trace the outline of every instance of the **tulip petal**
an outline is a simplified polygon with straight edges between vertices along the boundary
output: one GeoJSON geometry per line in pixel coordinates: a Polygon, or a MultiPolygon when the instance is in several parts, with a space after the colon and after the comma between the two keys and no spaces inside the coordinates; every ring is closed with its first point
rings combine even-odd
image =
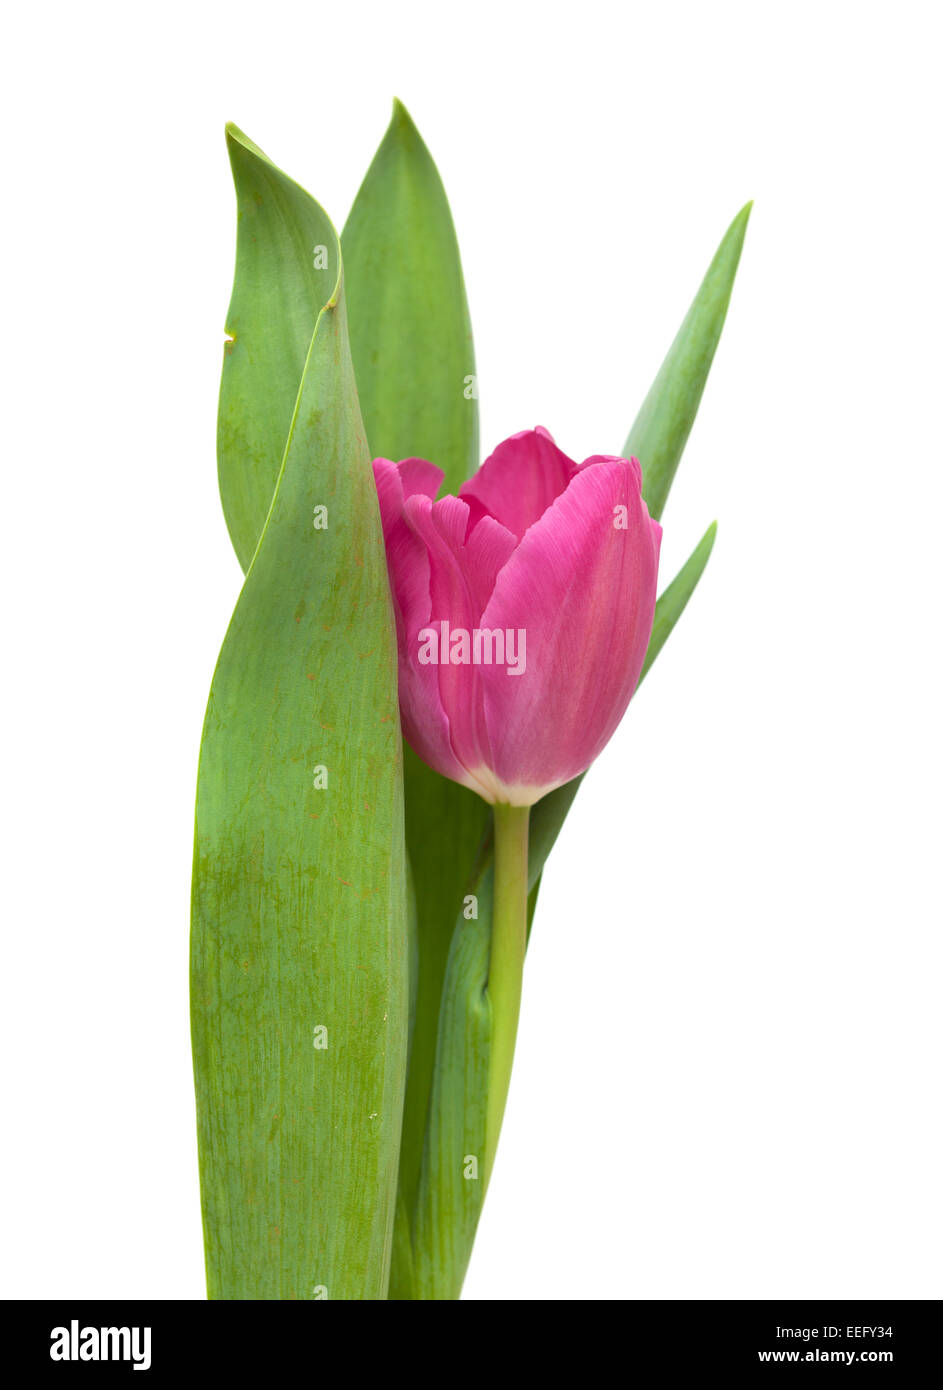
{"type": "Polygon", "coordinates": [[[463,551],[463,563],[471,594],[476,627],[493,593],[499,573],[514,552],[517,544],[513,533],[491,517],[485,515],[468,534],[463,551]]]}
{"type": "Polygon", "coordinates": [[[522,675],[510,675],[508,666],[481,667],[486,720],[499,799],[522,805],[582,772],[604,747],[625,712],[642,668],[654,611],[661,528],[651,520],[640,494],[640,471],[635,461],[600,462],[580,470],[567,489],[528,532],[501,573],[481,621],[482,628],[522,630],[526,637],[526,664],[522,675]]]}
{"type": "MultiPolygon", "coordinates": [[[[425,762],[454,780],[470,785],[465,770],[455,757],[451,742],[449,720],[440,696],[437,667],[421,665],[404,657],[405,652],[418,653],[421,633],[432,621],[432,565],[427,545],[407,522],[402,511],[387,522],[387,513],[383,510],[388,564],[396,623],[399,654],[399,684],[403,729],[406,740],[425,762]],[[410,711],[423,710],[422,721],[411,718],[410,711]]],[[[386,490],[401,484],[375,463],[375,473],[381,493],[381,509],[386,490]]]]}
{"type": "Polygon", "coordinates": [[[376,459],[373,466],[380,506],[394,609],[396,616],[400,650],[415,637],[416,631],[429,621],[430,599],[430,569],[427,551],[421,541],[406,524],[403,516],[404,498],[403,476],[399,468],[389,460],[376,459]]]}
{"type": "MultiPolygon", "coordinates": [[[[657,600],[651,636],[639,680],[640,686],[665,644],[698,584],[706,566],[714,544],[717,525],[713,522],[681,569],[657,600]]],[[[534,806],[531,817],[530,858],[530,884],[535,892],[544,864],[551,851],[582,780],[581,776],[553,791],[534,806]]]]}
{"type": "MultiPolygon", "coordinates": [[[[482,526],[474,529],[466,546],[470,510],[461,497],[446,496],[434,504],[419,495],[408,498],[403,508],[406,525],[425,546],[428,555],[430,606],[428,624],[434,627],[446,620],[451,630],[472,633],[478,624],[482,608],[493,590],[497,573],[514,549],[514,537],[491,518],[485,518],[482,526]]],[[[491,762],[491,751],[480,688],[479,668],[472,664],[457,665],[448,660],[449,652],[440,650],[437,666],[418,666],[418,628],[415,644],[401,653],[408,680],[418,672],[420,683],[427,694],[437,682],[439,707],[453,713],[449,732],[452,753],[466,773],[459,779],[482,794],[480,782],[468,771],[491,762]],[[460,711],[462,719],[453,718],[460,711]]],[[[410,702],[404,702],[404,723],[410,743],[422,756],[426,755],[409,734],[414,721],[405,722],[410,702]]],[[[422,719],[416,719],[416,739],[423,738],[422,719]]]]}
{"type": "Polygon", "coordinates": [[[397,465],[402,485],[404,499],[419,494],[425,495],[434,501],[444,479],[444,471],[439,467],[421,458],[407,458],[397,465]]]}
{"type": "Polygon", "coordinates": [[[472,479],[462,485],[458,493],[472,507],[472,526],[483,516],[490,515],[520,539],[529,528],[565,490],[579,467],[559,449],[546,429],[538,427],[533,430],[519,432],[501,443],[485,461],[472,479]]]}

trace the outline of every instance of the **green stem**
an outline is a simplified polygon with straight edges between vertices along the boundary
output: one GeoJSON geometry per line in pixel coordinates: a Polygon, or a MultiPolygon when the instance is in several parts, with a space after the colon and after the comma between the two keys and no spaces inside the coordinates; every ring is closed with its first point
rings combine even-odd
{"type": "Polygon", "coordinates": [[[491,1008],[492,1030],[486,1127],[485,1186],[490,1179],[509,1087],[520,1007],[523,969],[527,935],[528,852],[529,808],[495,804],[494,902],[487,989],[491,1008]]]}

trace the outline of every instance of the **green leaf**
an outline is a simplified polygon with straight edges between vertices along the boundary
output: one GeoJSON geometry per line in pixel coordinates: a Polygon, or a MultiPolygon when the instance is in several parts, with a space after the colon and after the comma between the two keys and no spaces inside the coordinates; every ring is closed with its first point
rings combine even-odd
{"type": "Polygon", "coordinates": [[[660,518],[681,457],[695,418],[726,316],[752,205],[748,203],[732,222],[719,247],[685,319],[634,422],[623,449],[623,457],[637,456],[643,470],[643,492],[652,517],[660,518]]]}
{"type": "Polygon", "coordinates": [[[234,285],[225,328],[231,340],[225,344],[218,416],[218,475],[222,505],[233,544],[244,571],[248,569],[272,501],[303,370],[318,314],[333,292],[338,272],[335,233],[326,233],[324,214],[315,201],[271,162],[232,124],[225,131],[237,196],[237,247],[234,285]]]}
{"type": "MultiPolygon", "coordinates": [[[[653,517],[661,515],[701,399],[726,316],[752,205],[748,202],[731,223],[633,425],[623,449],[623,456],[637,456],[642,464],[643,494],[653,517]]],[[[658,600],[651,639],[640,679],[648,672],[696,587],[710,554],[717,528],[714,522],[680,572],[658,600]]],[[[557,836],[582,779],[578,778],[544,798],[532,811],[530,848],[532,884],[538,881],[541,867],[557,836]]]]}
{"type": "Polygon", "coordinates": [[[453,1300],[459,1297],[485,1195],[485,1163],[490,1053],[491,1011],[487,993],[494,873],[487,867],[476,884],[479,918],[467,920],[461,913],[452,933],[443,986],[433,1081],[430,1093],[419,1180],[410,1215],[410,1246],[393,1264],[390,1298],[418,1300],[453,1300]]]}
{"type": "MultiPolygon", "coordinates": [[[[391,122],[360,189],[342,235],[352,347],[360,401],[372,455],[392,458],[423,457],[445,469],[444,490],[454,492],[478,465],[478,399],[467,386],[475,371],[470,322],[457,243],[445,192],[432,158],[404,107],[396,101],[391,122]]],[[[419,1177],[439,1023],[439,1012],[451,933],[490,813],[479,797],[432,771],[406,747],[404,763],[407,847],[415,881],[418,943],[418,972],[401,1156],[401,1190],[404,1219],[412,1212],[419,1177]]],[[[410,1282],[394,1263],[393,1290],[410,1282]]]]}
{"type": "Polygon", "coordinates": [[[452,927],[467,892],[481,843],[491,820],[490,808],[473,793],[433,772],[404,744],[404,778],[406,805],[406,843],[416,887],[417,935],[418,940],[416,996],[403,1124],[400,1181],[407,1212],[411,1211],[419,1177],[439,1026],[439,1013],[452,927]]]}
{"type": "Polygon", "coordinates": [[[651,636],[639,680],[641,684],[663,647],[700,580],[712,551],[716,535],[717,525],[716,521],[710,525],[683,567],[657,600],[651,636]]]}
{"type": "MultiPolygon", "coordinates": [[[[392,1243],[407,1043],[408,991],[407,903],[395,644],[378,507],[347,339],[339,245],[320,209],[305,233],[328,247],[335,280],[314,327],[271,506],[220,655],[209,698],[200,755],[194,860],[191,951],[191,1012],[209,1296],[227,1299],[385,1299],[392,1243]],[[327,529],[314,529],[313,510],[327,505],[327,529]]],[[[240,194],[284,186],[259,150],[246,141],[233,162],[240,194]]],[[[279,274],[279,261],[260,246],[255,268],[265,276],[279,274]]],[[[268,372],[269,357],[255,357],[250,335],[246,356],[268,372]]],[[[261,280],[250,288],[262,304],[270,290],[261,280]]],[[[235,405],[235,382],[223,385],[235,405]]]]}
{"type": "Polygon", "coordinates": [[[362,412],[372,453],[396,461],[413,456],[425,458],[445,470],[444,491],[454,493],[478,466],[478,396],[471,394],[475,365],[471,328],[455,231],[441,179],[429,153],[404,106],[396,100],[391,123],[360,188],[341,237],[348,278],[348,307],[352,348],[362,412]]]}
{"type": "MultiPolygon", "coordinates": [[[[476,871],[466,891],[479,895],[479,920],[473,933],[460,917],[454,929],[443,992],[443,1004],[423,1156],[412,1216],[412,1240],[408,1277],[402,1279],[396,1297],[458,1299],[470,1255],[484,1194],[479,1184],[460,1180],[459,1160],[484,1142],[484,1112],[489,1071],[489,1016],[487,1010],[487,954],[480,945],[490,939],[490,886],[493,875],[493,853],[490,828],[483,834],[476,871]],[[473,1088],[466,1077],[476,1078],[473,1088]]],[[[641,458],[646,499],[653,516],[660,515],[698,407],[723,324],[751,205],[747,205],[732,223],[634,425],[622,454],[641,458]]],[[[657,658],[704,572],[717,531],[713,522],[677,576],[659,597],[640,683],[657,658]]],[[[543,868],[581,783],[582,776],[553,791],[531,809],[528,920],[532,920],[543,868]]]]}

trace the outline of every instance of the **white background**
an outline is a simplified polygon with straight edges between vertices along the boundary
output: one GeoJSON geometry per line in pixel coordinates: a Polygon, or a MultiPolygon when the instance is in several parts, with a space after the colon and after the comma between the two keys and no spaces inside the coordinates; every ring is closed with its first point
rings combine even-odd
{"type": "Polygon", "coordinates": [[[547,871],[526,977],[518,1056],[501,1150],[465,1292],[469,1299],[940,1297],[940,1194],[940,349],[939,36],[931,4],[382,4],[228,4],[25,6],[11,20],[3,88],[6,683],[3,1189],[7,1203],[2,1292],[9,1297],[204,1297],[186,990],[192,806],[201,721],[213,665],[241,581],[215,492],[215,409],[236,228],[222,123],[233,118],[341,222],[400,95],[440,165],[458,228],[476,337],[484,445],[541,422],[573,456],[616,450],[730,218],[749,197],[757,200],[723,342],[665,518],[665,582],[716,515],[720,534],[704,583],[613,742],[587,780],[547,871]]]}

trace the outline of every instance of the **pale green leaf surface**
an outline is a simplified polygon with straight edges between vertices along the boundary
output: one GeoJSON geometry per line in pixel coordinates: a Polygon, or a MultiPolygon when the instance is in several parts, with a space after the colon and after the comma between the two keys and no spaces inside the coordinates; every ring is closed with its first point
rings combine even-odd
{"type": "MultiPolygon", "coordinates": [[[[484,1099],[465,1096],[462,1069],[472,1054],[486,1091],[488,1078],[487,967],[468,950],[468,924],[459,920],[455,928],[444,992],[443,1006],[425,1148],[412,1221],[414,1235],[409,1274],[414,1297],[458,1298],[470,1254],[483,1194],[466,1192],[456,1185],[455,1173],[459,1146],[474,1143],[475,1133],[462,1128],[455,1114],[455,1097],[461,1095],[469,1116],[484,1115],[484,1099]],[[429,1235],[450,1219],[452,1232],[429,1235]]],[[[622,454],[638,456],[643,466],[643,491],[653,516],[660,516],[695,417],[723,325],[751,205],[746,206],[731,225],[631,431],[622,454]]],[[[712,523],[683,568],[658,599],[650,642],[640,681],[647,674],[685,608],[705,569],[713,544],[717,525],[712,523]]],[[[580,776],[542,799],[531,810],[528,925],[532,920],[543,868],[582,780],[580,776]]],[[[482,893],[484,903],[494,867],[490,829],[483,835],[476,874],[466,891],[482,893]]]]}
{"type": "Polygon", "coordinates": [[[390,1298],[450,1301],[459,1298],[485,1195],[487,1136],[487,1109],[490,1055],[491,1009],[487,993],[494,873],[488,867],[477,884],[478,919],[467,920],[461,914],[452,934],[444,981],[435,1069],[420,1177],[413,1211],[411,1261],[406,1279],[394,1263],[390,1298]]]}
{"type": "Polygon", "coordinates": [[[660,518],[681,457],[694,421],[724,324],[752,205],[748,203],[730,224],[690,308],[639,411],[623,448],[623,457],[637,456],[642,466],[644,496],[653,517],[660,518]]]}
{"type": "Polygon", "coordinates": [[[396,461],[409,457],[425,458],[445,470],[444,491],[454,493],[478,465],[478,404],[465,380],[476,375],[472,335],[456,236],[445,192],[434,162],[404,106],[395,101],[392,120],[360,188],[341,236],[347,279],[351,345],[364,421],[372,453],[396,461]]]}
{"type": "Polygon", "coordinates": [[[228,1299],[385,1298],[392,1242],[406,1055],[408,1006],[407,900],[394,638],[377,501],[349,354],[337,242],[321,210],[308,230],[330,247],[337,279],[310,344],[275,496],[219,658],[205,719],[198,780],[191,945],[191,1012],[209,1296],[228,1299]],[[313,507],[329,506],[328,530],[312,528],[313,507]],[[315,789],[317,767],[327,768],[328,788],[315,789]],[[315,1029],[326,1029],[327,1047],[315,1047],[315,1029]]]}
{"type": "Polygon", "coordinates": [[[226,134],[237,199],[237,246],[234,284],[225,327],[232,340],[225,344],[217,429],[218,478],[223,510],[236,553],[244,571],[248,568],[271,504],[301,378],[318,313],[332,294],[339,272],[336,233],[326,231],[323,211],[308,194],[269,161],[237,127],[229,125],[226,134]]]}
{"type": "MultiPolygon", "coordinates": [[[[403,105],[396,101],[391,123],[361,186],[342,235],[352,348],[360,402],[372,455],[398,460],[414,456],[426,458],[445,470],[444,491],[454,493],[478,465],[478,400],[465,387],[475,368],[471,329],[457,242],[445,192],[433,160],[403,105]]],[[[451,932],[490,812],[477,796],[431,770],[406,747],[404,761],[407,847],[415,881],[418,942],[418,974],[403,1133],[401,1184],[406,1212],[412,1210],[422,1155],[444,976],[451,932]]]]}

